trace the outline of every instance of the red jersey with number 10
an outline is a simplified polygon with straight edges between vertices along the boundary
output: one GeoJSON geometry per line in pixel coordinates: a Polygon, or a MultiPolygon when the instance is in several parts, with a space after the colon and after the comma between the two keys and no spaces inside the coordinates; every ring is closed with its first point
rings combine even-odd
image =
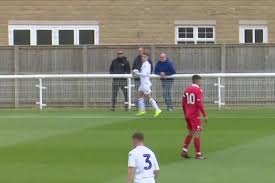
{"type": "Polygon", "coordinates": [[[195,118],[199,118],[200,117],[200,113],[202,113],[205,118],[206,114],[206,113],[204,109],[203,102],[203,92],[201,88],[196,84],[192,84],[192,85],[186,88],[183,93],[182,104],[182,108],[186,118],[189,119],[195,118]]]}

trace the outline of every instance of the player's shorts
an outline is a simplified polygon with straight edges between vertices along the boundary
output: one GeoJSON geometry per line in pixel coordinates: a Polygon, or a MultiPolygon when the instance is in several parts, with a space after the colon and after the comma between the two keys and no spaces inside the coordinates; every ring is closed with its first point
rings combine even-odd
{"type": "Polygon", "coordinates": [[[141,84],[139,87],[138,91],[142,91],[143,93],[147,95],[151,93],[152,91],[151,90],[151,86],[149,85],[141,84]]]}
{"type": "Polygon", "coordinates": [[[134,181],[134,183],[155,183],[155,179],[153,178],[146,178],[138,181],[134,181]]]}
{"type": "Polygon", "coordinates": [[[199,132],[202,131],[202,125],[201,120],[198,116],[198,118],[194,118],[186,119],[187,126],[188,130],[195,132],[199,132]]]}

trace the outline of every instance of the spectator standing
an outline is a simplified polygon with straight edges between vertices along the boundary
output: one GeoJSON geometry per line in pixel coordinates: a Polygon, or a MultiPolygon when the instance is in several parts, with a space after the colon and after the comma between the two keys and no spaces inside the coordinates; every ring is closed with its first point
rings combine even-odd
{"type": "MultiPolygon", "coordinates": [[[[129,62],[125,56],[123,55],[123,51],[124,50],[121,49],[117,50],[117,58],[114,59],[111,64],[110,69],[110,74],[130,74],[130,66],[129,62]]],[[[117,95],[119,88],[122,90],[124,97],[126,103],[128,101],[128,97],[127,90],[125,87],[127,86],[127,79],[123,78],[114,78],[112,84],[112,109],[110,109],[114,112],[117,99],[117,95]]],[[[125,108],[127,111],[127,106],[125,103],[125,108]]]]}
{"type": "Polygon", "coordinates": [[[161,53],[159,57],[159,59],[155,67],[155,74],[160,75],[160,77],[163,93],[163,97],[165,101],[166,106],[168,111],[173,111],[172,99],[171,95],[171,91],[174,81],[174,79],[172,78],[168,78],[165,76],[170,76],[176,74],[176,71],[173,62],[170,60],[169,59],[165,53],[161,53]]]}

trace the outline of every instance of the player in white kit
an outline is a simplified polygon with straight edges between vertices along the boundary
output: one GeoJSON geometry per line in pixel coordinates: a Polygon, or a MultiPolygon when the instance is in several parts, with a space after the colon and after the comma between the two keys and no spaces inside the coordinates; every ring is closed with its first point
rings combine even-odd
{"type": "Polygon", "coordinates": [[[144,135],[141,133],[135,133],[132,137],[134,149],[133,150],[129,152],[128,161],[128,174],[127,183],[139,183],[155,183],[157,178],[159,174],[159,166],[155,155],[150,149],[145,146],[144,145],[144,135]]]}
{"type": "Polygon", "coordinates": [[[138,94],[139,100],[138,98],[139,111],[138,116],[146,115],[145,104],[144,100],[147,99],[148,99],[154,109],[155,109],[155,113],[154,117],[155,117],[159,116],[162,111],[159,108],[155,100],[152,98],[151,93],[151,87],[152,85],[150,80],[151,70],[151,65],[148,61],[149,55],[145,53],[142,56],[142,60],[143,64],[142,64],[140,72],[138,70],[134,70],[132,74],[136,75],[140,77],[140,83],[141,83],[138,90],[138,94]]]}

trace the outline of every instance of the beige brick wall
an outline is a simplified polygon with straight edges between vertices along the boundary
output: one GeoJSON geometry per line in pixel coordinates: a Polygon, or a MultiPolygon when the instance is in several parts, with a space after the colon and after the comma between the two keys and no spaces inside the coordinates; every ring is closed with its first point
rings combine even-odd
{"type": "Polygon", "coordinates": [[[216,20],[216,39],[217,43],[239,43],[239,20],[264,20],[268,22],[269,38],[269,42],[275,42],[275,0],[0,0],[0,45],[8,45],[8,20],[92,20],[98,20],[100,27],[100,44],[119,44],[158,43],[169,43],[173,44],[175,41],[175,20],[216,20]]]}

